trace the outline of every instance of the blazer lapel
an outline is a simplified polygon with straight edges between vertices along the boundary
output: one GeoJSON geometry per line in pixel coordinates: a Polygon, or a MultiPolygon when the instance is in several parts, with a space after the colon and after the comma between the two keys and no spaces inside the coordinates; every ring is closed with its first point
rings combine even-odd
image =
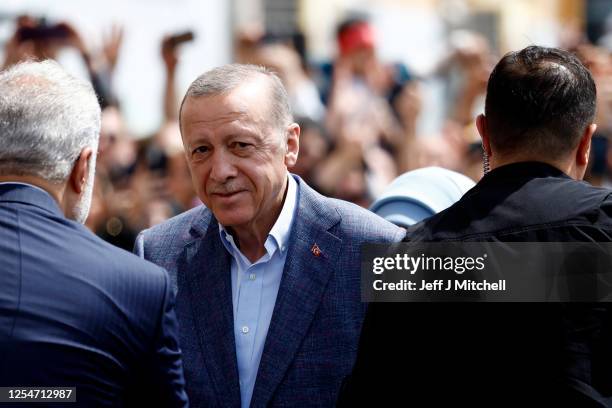
{"type": "Polygon", "coordinates": [[[325,209],[321,200],[315,196],[315,192],[298,179],[299,183],[298,198],[298,206],[291,233],[287,258],[271,322],[266,339],[253,394],[251,406],[267,406],[275,390],[281,382],[309,328],[325,291],[327,283],[335,265],[342,241],[327,231],[341,220],[338,212],[325,209]]]}
{"type": "Polygon", "coordinates": [[[240,396],[233,327],[233,319],[230,262],[229,255],[223,246],[220,240],[217,222],[213,216],[204,234],[185,246],[188,264],[186,280],[189,286],[189,290],[196,329],[205,364],[207,368],[217,395],[222,406],[240,406],[240,396]]]}

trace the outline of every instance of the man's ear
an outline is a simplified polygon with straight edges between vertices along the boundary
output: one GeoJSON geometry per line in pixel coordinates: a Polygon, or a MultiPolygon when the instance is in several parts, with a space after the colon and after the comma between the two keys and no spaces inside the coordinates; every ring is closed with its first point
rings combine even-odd
{"type": "Polygon", "coordinates": [[[87,147],[82,150],[77,159],[71,173],[69,177],[68,188],[69,188],[78,195],[82,193],[84,189],[86,184],[89,171],[89,166],[90,160],[93,154],[93,148],[87,147]]]}
{"type": "Polygon", "coordinates": [[[579,166],[587,166],[589,159],[592,137],[595,132],[597,128],[597,124],[591,124],[586,127],[581,138],[576,151],[576,164],[579,166]]]}
{"type": "Polygon", "coordinates": [[[299,150],[299,144],[300,128],[297,123],[292,123],[286,130],[287,134],[287,138],[285,158],[285,164],[287,168],[292,168],[295,164],[297,162],[299,150]]]}
{"type": "Polygon", "coordinates": [[[488,157],[492,157],[492,151],[491,149],[486,117],[484,114],[480,114],[476,119],[476,126],[480,136],[482,140],[482,145],[488,157]]]}

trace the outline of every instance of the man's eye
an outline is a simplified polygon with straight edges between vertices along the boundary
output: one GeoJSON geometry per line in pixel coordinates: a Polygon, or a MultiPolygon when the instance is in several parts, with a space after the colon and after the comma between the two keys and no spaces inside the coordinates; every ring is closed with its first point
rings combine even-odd
{"type": "Polygon", "coordinates": [[[233,148],[242,149],[246,149],[253,145],[249,144],[251,143],[241,142],[233,142],[232,145],[233,148]]]}
{"type": "Polygon", "coordinates": [[[195,154],[201,154],[205,153],[209,151],[208,147],[204,146],[200,146],[196,148],[195,148],[192,153],[195,154]]]}
{"type": "Polygon", "coordinates": [[[209,152],[209,148],[205,146],[199,146],[192,150],[192,156],[194,160],[203,159],[205,155],[209,152]]]}

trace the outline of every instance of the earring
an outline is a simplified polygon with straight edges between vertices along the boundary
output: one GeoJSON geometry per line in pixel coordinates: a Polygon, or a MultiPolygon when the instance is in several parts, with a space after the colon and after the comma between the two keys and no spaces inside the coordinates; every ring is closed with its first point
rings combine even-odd
{"type": "Polygon", "coordinates": [[[484,147],[484,145],[482,145],[483,159],[483,172],[485,176],[490,170],[489,158],[484,147]]]}

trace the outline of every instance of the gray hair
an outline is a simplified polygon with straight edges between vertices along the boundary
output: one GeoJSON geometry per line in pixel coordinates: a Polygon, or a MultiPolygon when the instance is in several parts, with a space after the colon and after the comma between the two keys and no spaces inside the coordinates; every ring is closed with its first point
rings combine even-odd
{"type": "Polygon", "coordinates": [[[54,61],[49,60],[41,62],[28,61],[16,65],[0,73],[0,175],[25,175],[36,176],[54,183],[61,183],[67,179],[82,149],[90,146],[95,151],[89,164],[94,166],[99,137],[101,120],[100,107],[92,87],[88,82],[73,77],[67,73],[54,61]]]}
{"type": "Polygon", "coordinates": [[[189,87],[181,103],[179,114],[179,120],[186,100],[190,97],[199,97],[214,96],[222,94],[227,94],[242,84],[258,75],[262,75],[268,78],[270,86],[270,109],[272,120],[270,124],[281,130],[293,122],[293,118],[289,98],[286,90],[278,76],[275,73],[264,67],[250,64],[230,64],[215,68],[204,73],[194,80],[189,87]]]}

